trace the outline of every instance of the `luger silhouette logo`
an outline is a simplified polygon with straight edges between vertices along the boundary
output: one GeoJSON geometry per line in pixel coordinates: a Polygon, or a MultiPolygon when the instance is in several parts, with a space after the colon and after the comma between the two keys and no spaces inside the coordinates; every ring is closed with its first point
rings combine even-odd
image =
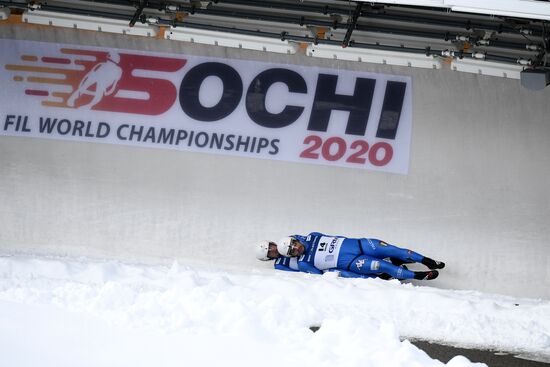
{"type": "Polygon", "coordinates": [[[45,106],[86,109],[149,115],[158,115],[168,110],[174,103],[177,97],[177,89],[169,80],[146,76],[148,71],[159,72],[176,72],[186,64],[186,60],[182,59],[122,53],[114,51],[105,52],[88,50],[61,48],[62,57],[21,55],[22,64],[6,64],[5,69],[16,73],[12,80],[26,83],[25,95],[43,97],[41,104],[45,106]]]}

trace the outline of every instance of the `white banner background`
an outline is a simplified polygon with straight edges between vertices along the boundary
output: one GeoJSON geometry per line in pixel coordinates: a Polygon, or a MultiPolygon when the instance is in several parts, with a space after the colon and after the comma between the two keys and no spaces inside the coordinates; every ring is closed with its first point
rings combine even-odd
{"type": "MultiPolygon", "coordinates": [[[[412,120],[411,77],[241,60],[70,45],[0,39],[0,60],[3,71],[0,76],[0,135],[58,139],[131,145],[202,152],[367,169],[406,174],[408,167],[412,120]],[[199,121],[188,116],[182,108],[178,96],[182,80],[192,68],[207,62],[214,62],[228,65],[236,71],[242,80],[243,92],[238,104],[232,113],[217,121],[199,121]],[[312,131],[308,129],[319,74],[338,75],[336,94],[353,95],[357,78],[368,78],[376,81],[367,127],[364,136],[345,134],[349,112],[332,110],[327,132],[312,131]],[[304,107],[299,119],[288,126],[277,128],[260,126],[252,120],[246,110],[245,98],[250,84],[259,73],[272,68],[282,68],[298,73],[306,83],[308,93],[290,93],[287,86],[280,82],[272,84],[266,95],[266,109],[273,114],[281,112],[287,105],[304,107]],[[176,93],[174,102],[159,114],[149,114],[102,110],[98,108],[103,102],[101,94],[95,101],[89,101],[99,89],[118,107],[132,109],[128,100],[146,100],[152,96],[145,91],[124,89],[124,82],[104,80],[115,77],[117,67],[100,69],[98,65],[107,61],[96,56],[108,54],[113,55],[116,63],[119,57],[127,61],[120,68],[130,84],[136,81],[146,89],[160,79],[168,81],[174,86],[161,91],[162,101],[170,101],[176,93]],[[407,83],[395,139],[381,139],[376,137],[387,81],[407,83]],[[184,60],[185,64],[174,71],[151,70],[147,64],[141,68],[128,62],[130,57],[139,56],[184,60]],[[380,160],[385,152],[382,148],[377,155],[369,155],[373,145],[381,142],[389,144],[394,152],[391,160],[383,165],[373,165],[372,160],[380,160]],[[49,117],[49,122],[67,120],[49,132],[40,128],[49,117]],[[173,141],[158,142],[162,128],[165,135],[173,129],[173,141]],[[366,145],[353,143],[358,140],[368,142],[369,151],[358,151],[366,145]],[[314,158],[307,158],[299,156],[309,147],[314,158]],[[211,145],[214,134],[223,142],[220,146],[211,145]],[[130,136],[130,130],[138,131],[142,127],[141,139],[137,134],[130,136]],[[345,161],[355,154],[359,162],[345,161]],[[71,96],[78,97],[72,107],[69,102],[71,96]],[[74,94],[80,84],[83,95],[74,94]],[[178,133],[186,138],[175,143],[178,133]],[[260,140],[268,146],[259,149],[260,140]],[[313,149],[315,142],[325,145],[313,149]],[[95,58],[84,53],[96,53],[95,58]],[[83,61],[89,63],[87,68],[83,67],[83,61]],[[236,146],[240,135],[242,144],[236,146]],[[92,65],[96,73],[91,76],[92,65]],[[313,135],[319,138],[306,138],[313,135]]],[[[199,92],[200,102],[204,108],[217,105],[222,97],[223,82],[217,77],[207,77],[201,85],[199,92]]]]}

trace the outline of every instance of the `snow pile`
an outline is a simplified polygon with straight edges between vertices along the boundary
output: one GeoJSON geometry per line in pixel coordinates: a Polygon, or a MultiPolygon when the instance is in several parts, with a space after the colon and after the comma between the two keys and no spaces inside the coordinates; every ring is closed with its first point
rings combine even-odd
{"type": "MultiPolygon", "coordinates": [[[[451,291],[375,279],[340,279],[333,273],[322,276],[266,270],[216,270],[201,266],[182,266],[175,263],[172,267],[127,265],[117,262],[94,262],[87,260],[14,257],[0,257],[0,366],[73,366],[77,361],[79,366],[152,366],[213,365],[220,362],[240,366],[282,366],[440,366],[444,365],[402,338],[417,338],[465,346],[479,346],[516,352],[550,355],[550,302],[461,291],[451,291]],[[310,330],[310,326],[322,326],[315,334],[310,330]]],[[[446,364],[451,367],[480,366],[458,355],[446,364]]]]}

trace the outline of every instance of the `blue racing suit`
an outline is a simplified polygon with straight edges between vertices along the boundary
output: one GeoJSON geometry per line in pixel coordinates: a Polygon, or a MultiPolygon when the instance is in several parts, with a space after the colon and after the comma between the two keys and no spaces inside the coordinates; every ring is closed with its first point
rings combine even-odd
{"type": "Polygon", "coordinates": [[[368,278],[384,273],[398,279],[414,279],[414,272],[383,260],[387,258],[397,259],[404,263],[421,262],[424,256],[410,250],[401,248],[376,239],[360,238],[351,238],[327,235],[317,232],[312,232],[308,236],[296,235],[291,236],[305,245],[305,253],[298,258],[291,258],[281,257],[275,260],[275,268],[279,270],[298,271],[317,274],[321,274],[326,271],[338,271],[342,277],[357,277],[368,278]]]}
{"type": "MultiPolygon", "coordinates": [[[[281,256],[275,260],[274,267],[276,270],[292,271],[296,272],[301,271],[298,264],[298,257],[287,257],[281,256]]],[[[327,271],[338,271],[341,277],[354,277],[371,278],[375,278],[377,274],[363,274],[355,273],[341,269],[330,269],[327,271]]]]}

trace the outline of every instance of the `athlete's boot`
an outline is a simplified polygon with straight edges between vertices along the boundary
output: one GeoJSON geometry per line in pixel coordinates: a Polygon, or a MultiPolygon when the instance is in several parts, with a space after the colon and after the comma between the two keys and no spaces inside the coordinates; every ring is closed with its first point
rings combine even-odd
{"type": "Polygon", "coordinates": [[[438,277],[439,274],[437,270],[430,270],[432,271],[428,271],[422,272],[423,271],[418,272],[414,272],[414,278],[420,280],[432,280],[438,277]]]}
{"type": "Polygon", "coordinates": [[[442,269],[445,267],[445,263],[440,261],[436,261],[430,258],[426,257],[424,257],[421,262],[422,264],[426,266],[430,269],[442,269]]]}

